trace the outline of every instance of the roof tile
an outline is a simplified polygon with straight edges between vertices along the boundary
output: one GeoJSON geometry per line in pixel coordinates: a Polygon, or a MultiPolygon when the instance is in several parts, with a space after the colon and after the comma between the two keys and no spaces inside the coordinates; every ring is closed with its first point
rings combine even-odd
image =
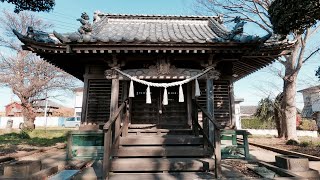
{"type": "Polygon", "coordinates": [[[99,15],[103,16],[99,22],[94,23],[93,30],[93,34],[97,40],[104,42],[123,42],[132,43],[137,42],[164,43],[168,42],[173,43],[200,43],[213,42],[216,37],[223,38],[228,33],[226,29],[212,17],[172,16],[161,16],[155,15],[151,16],[135,15],[110,15],[99,15]]]}

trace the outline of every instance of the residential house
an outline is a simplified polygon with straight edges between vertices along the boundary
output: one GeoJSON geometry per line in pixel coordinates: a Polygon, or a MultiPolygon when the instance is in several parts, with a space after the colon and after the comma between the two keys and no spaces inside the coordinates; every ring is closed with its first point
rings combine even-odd
{"type": "Polygon", "coordinates": [[[5,106],[5,116],[16,117],[18,117],[22,116],[21,104],[18,102],[13,102],[5,106]]]}
{"type": "Polygon", "coordinates": [[[235,116],[236,124],[235,122],[236,129],[241,129],[241,110],[240,103],[244,101],[244,99],[242,98],[235,98],[235,102],[234,100],[235,106],[235,116]]]}
{"type": "Polygon", "coordinates": [[[74,116],[76,117],[80,117],[81,115],[82,110],[83,94],[83,88],[79,87],[80,88],[76,88],[73,90],[75,94],[74,112],[74,116]]]}
{"type": "Polygon", "coordinates": [[[241,117],[244,117],[249,118],[253,117],[256,112],[257,108],[257,106],[241,106],[240,109],[241,113],[241,117]]]}
{"type": "Polygon", "coordinates": [[[303,89],[298,91],[298,92],[302,93],[303,96],[304,106],[301,114],[302,118],[309,118],[316,119],[317,121],[318,127],[320,123],[320,85],[317,86],[315,86],[303,89]]]}
{"type": "MultiPolygon", "coordinates": [[[[20,102],[13,102],[5,106],[5,116],[10,117],[21,117],[22,115],[22,107],[20,102]]],[[[50,100],[48,100],[47,105],[47,111],[48,115],[53,115],[58,114],[64,116],[70,116],[70,113],[64,114],[66,115],[62,114],[61,113],[60,109],[62,108],[63,109],[64,107],[50,100]]],[[[42,101],[37,101],[37,102],[33,104],[34,112],[38,114],[37,115],[41,116],[44,115],[46,105],[46,101],[44,100],[40,100],[42,101]]],[[[71,111],[67,109],[66,111],[64,108],[63,112],[66,112],[71,111]]]]}

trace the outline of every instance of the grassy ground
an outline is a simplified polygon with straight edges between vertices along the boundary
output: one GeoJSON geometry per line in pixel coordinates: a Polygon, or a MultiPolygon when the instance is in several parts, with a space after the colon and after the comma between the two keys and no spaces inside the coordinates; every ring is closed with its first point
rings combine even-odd
{"type": "Polygon", "coordinates": [[[69,130],[70,129],[49,129],[46,131],[43,129],[37,129],[30,132],[20,132],[16,130],[10,133],[6,133],[5,131],[0,131],[0,155],[3,155],[7,153],[11,153],[19,151],[28,151],[38,149],[38,148],[52,146],[58,143],[66,142],[66,135],[69,130]]]}

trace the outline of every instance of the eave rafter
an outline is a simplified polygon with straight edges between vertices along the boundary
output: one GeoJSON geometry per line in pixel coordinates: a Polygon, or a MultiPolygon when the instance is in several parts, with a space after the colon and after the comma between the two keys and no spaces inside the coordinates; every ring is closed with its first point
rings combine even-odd
{"type": "MultiPolygon", "coordinates": [[[[68,55],[93,54],[97,55],[102,54],[152,54],[156,53],[171,54],[215,54],[221,57],[230,57],[231,54],[237,59],[233,61],[233,72],[239,76],[234,79],[238,80],[274,62],[275,59],[280,56],[286,54],[290,54],[290,49],[293,44],[269,46],[260,46],[256,44],[249,44],[229,42],[225,43],[189,44],[178,43],[174,44],[123,44],[119,43],[113,44],[100,43],[78,44],[52,44],[35,42],[28,39],[19,39],[25,44],[23,48],[34,52],[40,55],[40,56],[54,54],[54,57],[64,56],[68,55]]],[[[51,59],[50,62],[55,63],[51,59]]]]}

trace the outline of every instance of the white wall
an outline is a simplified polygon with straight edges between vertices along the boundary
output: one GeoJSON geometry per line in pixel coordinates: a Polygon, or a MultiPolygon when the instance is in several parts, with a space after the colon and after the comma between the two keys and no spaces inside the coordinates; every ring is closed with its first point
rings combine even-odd
{"type": "Polygon", "coordinates": [[[74,116],[78,116],[76,115],[77,113],[81,114],[82,109],[83,93],[84,92],[76,92],[75,95],[76,93],[75,101],[74,110],[75,108],[74,116]]]}
{"type": "Polygon", "coordinates": [[[240,103],[235,103],[235,111],[236,125],[236,129],[242,129],[241,124],[241,116],[240,107],[240,103]]]}
{"type": "MultiPolygon", "coordinates": [[[[13,120],[13,128],[19,128],[20,123],[23,123],[23,117],[0,117],[0,129],[2,129],[6,128],[7,122],[9,119],[13,120]]],[[[47,127],[57,127],[62,126],[63,122],[65,118],[63,117],[47,117],[47,127]]],[[[45,117],[36,117],[35,124],[36,127],[44,127],[46,122],[45,119],[45,117]]]]}
{"type": "MultiPolygon", "coordinates": [[[[278,136],[278,134],[277,130],[273,129],[244,129],[246,130],[252,135],[267,135],[278,136]]],[[[307,131],[297,130],[297,136],[305,136],[314,137],[318,137],[318,132],[316,131],[307,131]]]]}

